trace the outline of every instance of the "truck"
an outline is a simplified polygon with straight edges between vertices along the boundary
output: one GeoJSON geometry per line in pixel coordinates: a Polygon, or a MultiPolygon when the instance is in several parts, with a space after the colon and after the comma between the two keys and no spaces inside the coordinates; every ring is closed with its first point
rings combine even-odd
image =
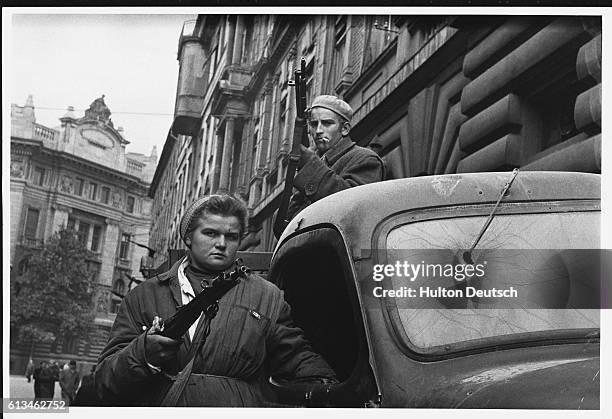
{"type": "Polygon", "coordinates": [[[298,383],[270,381],[273,389],[287,405],[343,407],[569,409],[600,409],[600,306],[602,285],[600,238],[600,176],[592,173],[543,172],[520,172],[508,189],[509,173],[475,173],[417,177],[380,182],[338,192],[308,206],[287,225],[274,250],[267,279],[281,287],[292,309],[292,318],[336,372],[340,382],[315,389],[298,383]],[[481,266],[484,276],[456,279],[457,266],[468,261],[481,266]],[[455,267],[454,276],[437,271],[431,275],[407,275],[420,265],[423,270],[431,265],[455,267]],[[492,290],[515,290],[516,296],[490,296],[492,290]]]}

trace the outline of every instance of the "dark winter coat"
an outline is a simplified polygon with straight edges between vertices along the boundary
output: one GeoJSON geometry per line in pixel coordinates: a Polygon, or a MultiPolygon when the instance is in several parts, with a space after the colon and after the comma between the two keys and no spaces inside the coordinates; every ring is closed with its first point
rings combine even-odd
{"type": "MultiPolygon", "coordinates": [[[[262,406],[272,399],[263,391],[270,376],[303,378],[308,377],[335,378],[334,373],[323,359],[311,350],[300,329],[292,324],[289,305],[285,302],[282,292],[274,285],[255,275],[250,274],[219,301],[219,310],[212,322],[209,336],[200,352],[196,355],[192,374],[178,405],[195,406],[262,406]]],[[[145,330],[151,327],[155,315],[168,319],[183,302],[177,272],[180,260],[170,271],[142,283],[126,296],[120,308],[111,332],[110,340],[100,356],[95,375],[95,382],[98,394],[107,405],[158,405],[168,387],[168,379],[162,374],[152,372],[145,362],[145,330]]],[[[182,369],[188,361],[186,354],[191,341],[186,333],[175,365],[165,368],[171,373],[182,369]]]]}
{"type": "Polygon", "coordinates": [[[100,406],[101,403],[97,395],[94,383],[94,374],[93,373],[86,375],[82,378],[80,386],[76,394],[76,396],[72,405],[77,406],[100,406]]]}
{"type": "Polygon", "coordinates": [[[298,172],[294,179],[294,185],[298,190],[291,198],[288,211],[288,219],[292,219],[297,213],[312,203],[316,201],[339,191],[353,187],[384,180],[384,164],[378,155],[370,149],[356,145],[348,135],[342,138],[320,158],[314,155],[310,158],[298,172]]]}
{"type": "Polygon", "coordinates": [[[53,399],[54,395],[55,385],[56,380],[57,382],[57,376],[55,370],[52,366],[49,366],[44,368],[40,367],[34,371],[34,391],[36,399],[53,399]]]}

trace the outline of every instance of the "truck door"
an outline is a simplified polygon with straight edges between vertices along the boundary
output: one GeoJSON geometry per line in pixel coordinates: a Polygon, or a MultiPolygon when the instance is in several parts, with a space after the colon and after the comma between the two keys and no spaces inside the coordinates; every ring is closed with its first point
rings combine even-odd
{"type": "MultiPolygon", "coordinates": [[[[355,282],[351,258],[341,235],[336,229],[329,227],[321,227],[302,232],[291,238],[281,246],[273,259],[268,279],[276,284],[284,291],[286,300],[290,305],[295,323],[303,329],[306,337],[317,352],[321,354],[334,370],[341,382],[320,398],[318,405],[344,407],[360,407],[375,404],[378,393],[369,361],[369,352],[355,282]]],[[[284,399],[298,398],[290,402],[295,403],[305,396],[298,386],[292,392],[290,383],[283,388],[284,399]]],[[[304,401],[303,405],[308,405],[308,401],[304,401]]]]}

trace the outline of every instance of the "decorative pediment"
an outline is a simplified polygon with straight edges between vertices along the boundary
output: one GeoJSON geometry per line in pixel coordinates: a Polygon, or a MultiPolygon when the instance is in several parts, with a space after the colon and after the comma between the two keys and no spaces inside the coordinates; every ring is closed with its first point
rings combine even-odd
{"type": "Polygon", "coordinates": [[[90,144],[99,148],[106,149],[113,148],[115,143],[111,135],[103,130],[98,129],[94,128],[85,127],[80,130],[81,137],[86,140],[90,144]]]}
{"type": "Polygon", "coordinates": [[[79,127],[79,135],[91,145],[105,150],[114,148],[116,143],[123,145],[130,143],[124,138],[120,132],[115,129],[113,123],[110,118],[111,112],[104,101],[105,95],[102,95],[91,103],[89,108],[85,111],[85,115],[76,122],[79,127]]]}

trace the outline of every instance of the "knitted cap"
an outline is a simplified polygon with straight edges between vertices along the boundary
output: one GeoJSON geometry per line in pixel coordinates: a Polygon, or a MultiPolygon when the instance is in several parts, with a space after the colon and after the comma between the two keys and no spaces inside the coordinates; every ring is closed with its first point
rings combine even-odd
{"type": "Polygon", "coordinates": [[[328,109],[334,112],[339,115],[347,121],[350,122],[353,115],[353,111],[350,105],[344,101],[334,96],[330,95],[320,95],[315,98],[312,103],[311,108],[320,107],[328,109]]]}
{"type": "Polygon", "coordinates": [[[233,216],[237,218],[240,224],[241,234],[245,231],[247,224],[248,210],[245,204],[240,197],[227,194],[214,194],[201,197],[192,202],[183,214],[179,227],[179,232],[182,240],[187,244],[185,240],[189,232],[189,228],[195,217],[203,211],[207,211],[213,214],[225,216],[233,216]]]}
{"type": "Polygon", "coordinates": [[[187,208],[184,214],[181,219],[179,232],[182,240],[185,241],[185,237],[187,233],[188,228],[194,216],[199,209],[209,200],[213,197],[222,195],[209,195],[197,199],[187,208]]]}

